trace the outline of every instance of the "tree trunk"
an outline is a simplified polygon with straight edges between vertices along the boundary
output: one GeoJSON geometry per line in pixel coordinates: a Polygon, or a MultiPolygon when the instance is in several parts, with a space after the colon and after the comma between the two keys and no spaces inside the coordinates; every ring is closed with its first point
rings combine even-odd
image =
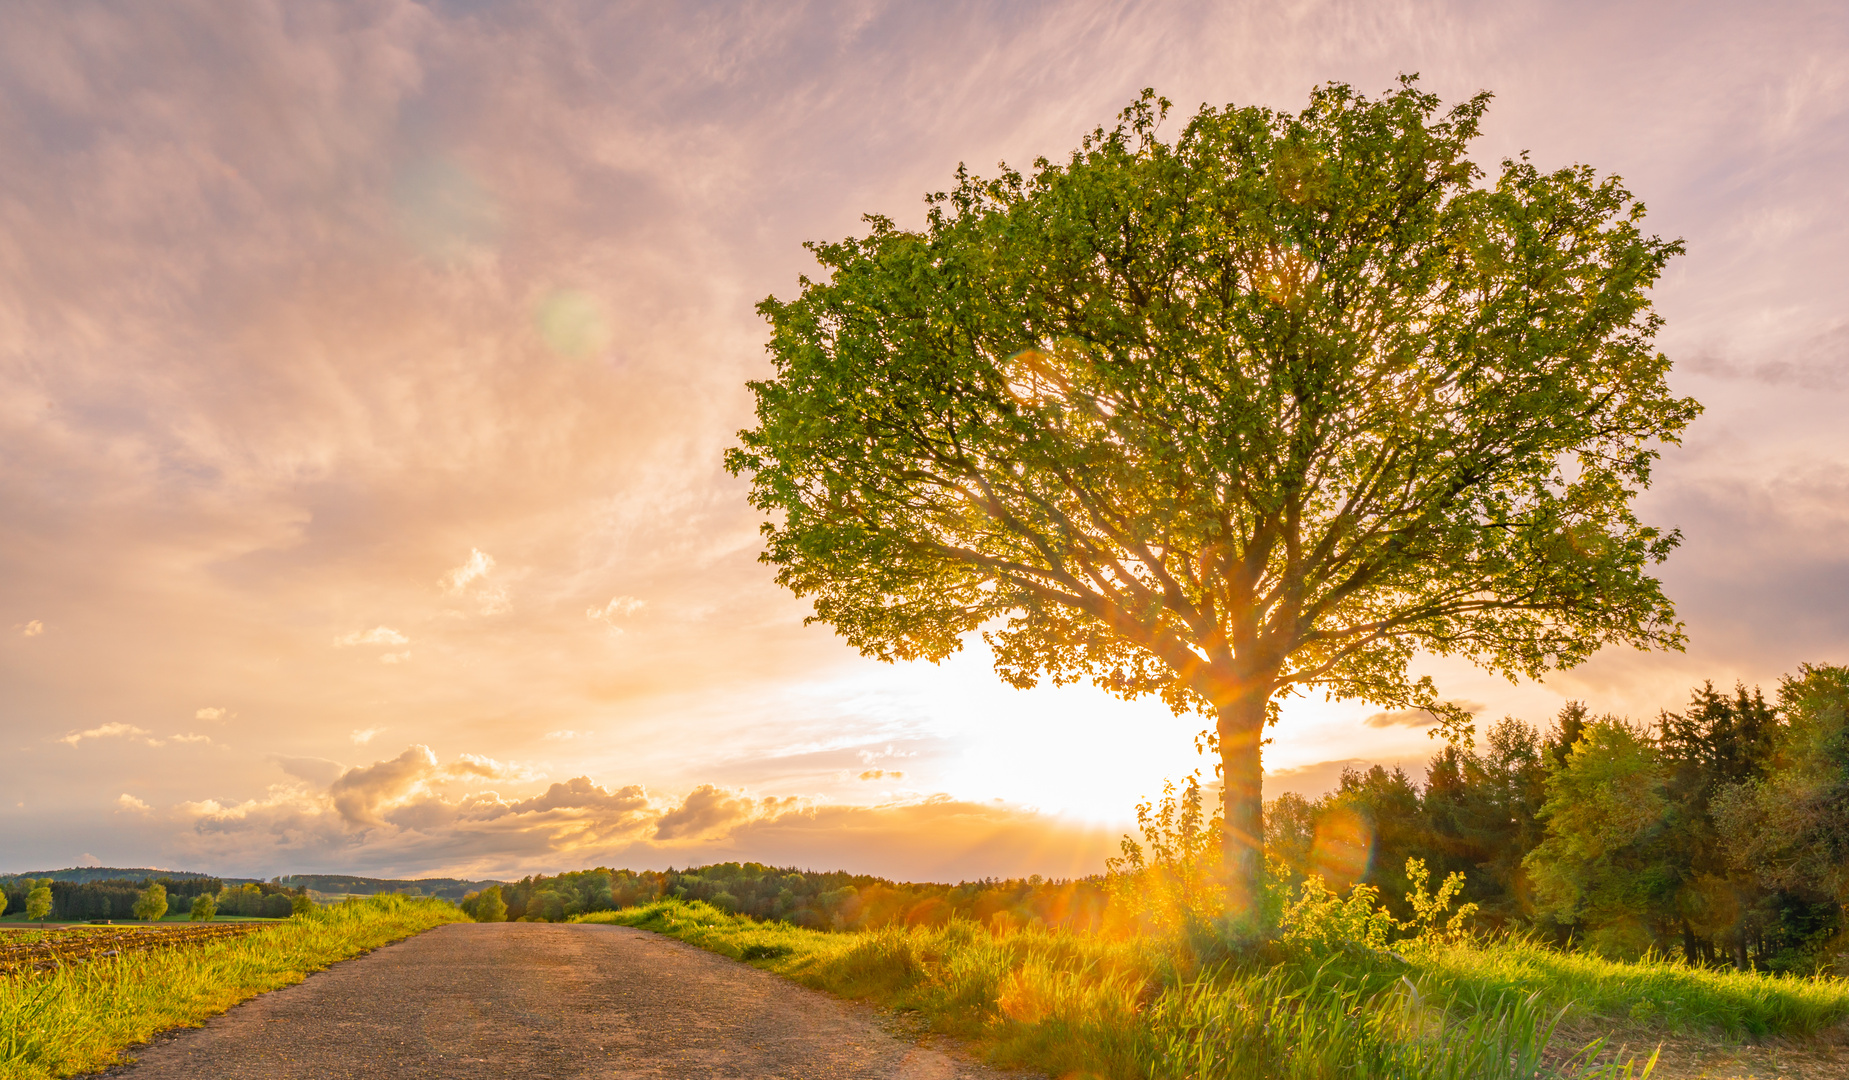
{"type": "Polygon", "coordinates": [[[1255,936],[1271,929],[1262,925],[1263,845],[1261,745],[1269,694],[1248,693],[1217,708],[1217,728],[1223,786],[1224,858],[1228,917],[1244,932],[1255,936]]]}

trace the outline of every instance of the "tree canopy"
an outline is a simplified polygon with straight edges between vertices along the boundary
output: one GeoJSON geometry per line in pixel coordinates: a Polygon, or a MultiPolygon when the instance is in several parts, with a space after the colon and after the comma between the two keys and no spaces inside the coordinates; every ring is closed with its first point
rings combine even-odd
{"type": "Polygon", "coordinates": [[[1121,696],[1150,694],[1215,717],[1234,902],[1257,883],[1262,730],[1280,695],[1304,688],[1467,720],[1407,670],[1415,650],[1462,655],[1513,678],[1577,663],[1605,644],[1679,647],[1681,626],[1650,570],[1679,539],[1639,521],[1631,508],[1664,442],[1673,442],[1700,407],[1670,394],[1646,291],[1681,245],[1641,233],[1642,207],[1618,181],[1582,165],[1545,173],[1523,158],[1504,161],[1492,183],[1466,153],[1490,99],[1485,93],[1448,109],[1410,80],[1376,100],[1334,83],[1315,90],[1305,111],[1204,107],[1170,143],[1159,135],[1169,105],[1149,91],[1068,158],[984,179],[959,168],[955,189],[930,196],[922,229],[870,215],[868,235],[810,246],[828,278],[803,281],[795,300],[764,300],[775,378],[754,383],[758,424],[726,458],[733,473],[749,473],[777,577],[862,652],[883,659],[941,659],[983,629],[1003,678],[1018,686],[1089,678],[1121,696]]]}

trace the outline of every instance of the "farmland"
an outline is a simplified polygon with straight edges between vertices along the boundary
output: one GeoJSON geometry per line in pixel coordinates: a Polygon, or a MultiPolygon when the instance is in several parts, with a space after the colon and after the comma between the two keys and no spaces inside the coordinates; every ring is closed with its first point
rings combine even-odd
{"type": "Polygon", "coordinates": [[[438,900],[386,896],[320,908],[284,921],[162,928],[94,927],[12,932],[0,941],[7,970],[0,974],[0,1078],[24,1080],[67,1075],[116,1063],[122,1050],[174,1026],[195,1026],[253,995],[298,982],[309,973],[460,917],[454,905],[438,900]]]}

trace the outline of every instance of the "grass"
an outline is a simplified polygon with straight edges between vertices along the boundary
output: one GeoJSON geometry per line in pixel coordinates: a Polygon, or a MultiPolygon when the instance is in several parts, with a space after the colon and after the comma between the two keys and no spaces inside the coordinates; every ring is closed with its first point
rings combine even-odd
{"type": "Polygon", "coordinates": [[[1594,1063],[1603,1046],[1557,1046],[1555,1026],[1568,1014],[1661,1030],[1761,1035],[1813,1035],[1849,1018],[1849,981],[1777,978],[1693,969],[1664,960],[1627,964],[1553,952],[1528,941],[1485,946],[1414,944],[1392,955],[1360,952],[1321,957],[1273,957],[1273,963],[1200,967],[1185,949],[1028,928],[992,931],[972,923],[834,934],[750,921],[697,902],[668,901],[578,919],[651,929],[836,994],[916,1013],[932,1030],[971,1040],[994,1063],[1065,1077],[1211,1080],[1266,1077],[1490,1078],[1646,1075],[1652,1062],[1594,1063]]]}
{"type": "Polygon", "coordinates": [[[328,907],[239,936],[202,945],[128,954],[65,965],[49,973],[0,978],[0,1079],[21,1080],[66,1076],[119,1062],[121,1050],[172,1027],[194,1026],[259,993],[289,985],[333,963],[463,917],[449,902],[392,896],[328,907]]]}

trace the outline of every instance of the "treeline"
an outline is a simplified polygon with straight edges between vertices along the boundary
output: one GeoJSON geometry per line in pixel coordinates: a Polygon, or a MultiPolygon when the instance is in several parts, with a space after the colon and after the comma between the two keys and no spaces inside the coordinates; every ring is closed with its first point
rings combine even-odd
{"type": "Polygon", "coordinates": [[[728,912],[815,928],[850,930],[898,924],[941,925],[956,917],[990,924],[1033,925],[1093,932],[1105,928],[1110,893],[1101,878],[1049,882],[1037,876],[1019,880],[986,880],[956,884],[900,883],[868,875],[775,868],[752,862],[730,862],[684,870],[642,871],[598,869],[526,878],[514,884],[470,894],[463,901],[464,910],[476,918],[483,897],[492,892],[505,906],[504,917],[509,920],[560,921],[574,915],[638,905],[663,897],[702,900],[728,912]]]}
{"type": "MultiPolygon", "coordinates": [[[[138,917],[134,905],[151,883],[164,887],[169,911],[187,911],[199,895],[213,896],[217,915],[282,918],[291,915],[295,897],[306,891],[263,881],[228,886],[218,878],[192,877],[157,877],[135,880],[123,879],[77,882],[49,879],[51,907],[45,918],[60,921],[85,921],[94,919],[131,920],[138,917]]],[[[20,877],[0,882],[0,889],[5,895],[4,910],[10,914],[27,911],[29,894],[37,886],[47,884],[47,879],[20,877]]]]}
{"type": "Polygon", "coordinates": [[[1849,668],[1808,666],[1782,681],[1775,703],[1741,685],[1724,694],[1708,684],[1694,691],[1684,712],[1663,712],[1652,726],[1589,713],[1583,704],[1569,704],[1546,733],[1513,718],[1490,727],[1482,751],[1448,746],[1433,759],[1424,783],[1379,767],[1346,772],[1338,790],[1314,802],[1289,794],[1267,804],[1267,850],[1292,882],[1316,872],[1335,884],[1374,884],[1395,909],[1404,908],[1406,859],[1421,858],[1439,879],[1459,871],[1483,929],[1533,929],[1564,946],[1583,945],[1612,956],[1635,956],[1648,949],[1679,953],[1692,963],[1807,971],[1845,947],[1849,922],[1849,733],[1843,714],[1849,699],[1849,668]]]}
{"type": "Polygon", "coordinates": [[[313,893],[328,895],[376,895],[382,893],[393,893],[410,896],[425,896],[459,900],[471,891],[502,883],[491,880],[472,880],[454,878],[380,879],[347,875],[317,874],[284,875],[276,879],[279,884],[309,890],[313,893]]]}

